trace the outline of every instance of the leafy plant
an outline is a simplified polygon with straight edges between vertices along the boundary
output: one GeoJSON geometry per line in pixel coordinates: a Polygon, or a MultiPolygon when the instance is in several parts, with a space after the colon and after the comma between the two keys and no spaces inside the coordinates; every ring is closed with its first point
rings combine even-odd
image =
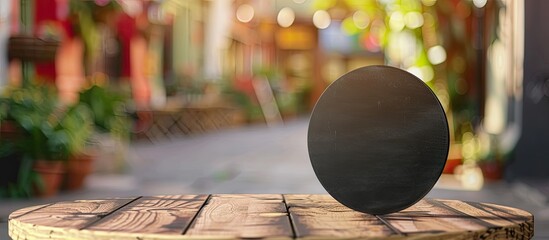
{"type": "Polygon", "coordinates": [[[57,138],[62,138],[62,136],[58,136],[54,129],[58,122],[58,117],[56,111],[57,107],[57,96],[53,88],[49,86],[32,82],[25,87],[9,89],[7,97],[2,100],[3,108],[7,109],[5,119],[13,121],[21,131],[21,139],[16,143],[16,147],[27,154],[33,159],[52,159],[56,153],[61,150],[57,144],[63,141],[57,140],[53,143],[48,142],[48,137],[57,138]]]}
{"type": "Polygon", "coordinates": [[[109,12],[109,11],[114,12],[121,11],[121,7],[118,2],[113,0],[98,1],[69,0],[69,6],[70,14],[74,23],[75,32],[81,36],[85,46],[85,54],[88,61],[91,61],[94,57],[99,39],[100,38],[97,26],[97,23],[101,21],[100,13],[109,12]]]}
{"type": "Polygon", "coordinates": [[[52,86],[35,82],[31,82],[23,87],[16,87],[7,89],[6,95],[0,99],[0,120],[9,122],[14,125],[18,133],[16,139],[0,139],[0,156],[2,160],[17,162],[19,166],[16,181],[0,187],[0,196],[21,197],[31,195],[33,184],[40,184],[40,179],[32,170],[34,161],[39,160],[62,161],[82,151],[91,135],[92,129],[91,114],[89,108],[83,104],[78,104],[70,106],[64,106],[60,104],[55,90],[52,86]]]}
{"type": "Polygon", "coordinates": [[[74,155],[83,152],[85,148],[89,138],[91,137],[93,129],[92,114],[90,110],[87,105],[79,103],[69,108],[64,115],[56,129],[59,131],[63,131],[68,138],[67,151],[68,155],[74,155]]]}
{"type": "Polygon", "coordinates": [[[127,114],[124,107],[125,101],[125,97],[122,95],[98,85],[92,85],[92,86],[82,91],[79,96],[80,104],[83,104],[87,106],[91,109],[91,118],[95,126],[95,129],[101,132],[109,132],[115,136],[122,138],[128,136],[130,123],[129,125],[127,114]]]}
{"type": "Polygon", "coordinates": [[[7,97],[2,100],[2,108],[7,109],[4,118],[12,121],[22,130],[21,137],[16,144],[16,148],[18,148],[33,159],[56,160],[65,160],[71,155],[80,151],[84,148],[86,140],[91,136],[91,130],[90,111],[86,105],[80,104],[72,106],[63,106],[59,103],[55,89],[51,86],[34,82],[24,87],[10,89],[7,97]]]}

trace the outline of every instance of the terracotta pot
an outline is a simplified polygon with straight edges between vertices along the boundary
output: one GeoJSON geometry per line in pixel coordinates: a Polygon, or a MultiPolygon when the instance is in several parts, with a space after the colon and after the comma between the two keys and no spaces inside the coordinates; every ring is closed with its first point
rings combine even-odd
{"type": "Polygon", "coordinates": [[[61,186],[62,181],[65,170],[65,164],[61,161],[54,161],[38,160],[33,164],[33,169],[38,175],[41,178],[43,185],[35,185],[34,189],[36,196],[41,197],[49,197],[53,196],[57,194],[61,186]]]}
{"type": "Polygon", "coordinates": [[[497,180],[501,180],[503,176],[503,164],[498,161],[492,161],[488,162],[483,162],[478,164],[481,169],[485,180],[493,181],[497,180]]]}
{"type": "Polygon", "coordinates": [[[67,163],[67,170],[64,185],[64,189],[69,190],[77,190],[82,188],[84,184],[86,178],[93,170],[93,166],[94,154],[81,153],[70,158],[67,163]]]}

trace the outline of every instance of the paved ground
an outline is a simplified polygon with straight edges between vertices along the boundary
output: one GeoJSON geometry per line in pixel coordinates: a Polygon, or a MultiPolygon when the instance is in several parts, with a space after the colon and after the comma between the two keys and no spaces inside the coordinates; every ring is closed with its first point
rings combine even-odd
{"type": "MultiPolygon", "coordinates": [[[[88,179],[86,188],[80,191],[62,194],[51,199],[11,200],[0,200],[0,239],[7,239],[7,216],[15,209],[48,202],[79,199],[91,199],[111,196],[130,196],[166,194],[215,193],[326,193],[315,178],[308,159],[306,141],[307,122],[305,118],[272,128],[261,126],[253,126],[153,144],[141,142],[132,144],[127,165],[128,169],[127,174],[95,175],[88,179]]],[[[524,184],[499,182],[486,184],[481,191],[449,190],[449,186],[455,185],[455,180],[450,176],[445,176],[427,197],[446,198],[497,203],[521,208],[534,213],[536,224],[536,239],[549,239],[549,210],[546,198],[524,184]]]]}

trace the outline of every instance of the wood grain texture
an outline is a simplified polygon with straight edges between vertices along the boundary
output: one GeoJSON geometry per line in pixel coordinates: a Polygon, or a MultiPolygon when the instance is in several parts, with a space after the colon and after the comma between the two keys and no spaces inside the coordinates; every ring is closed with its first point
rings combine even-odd
{"type": "Polygon", "coordinates": [[[37,210],[45,207],[50,205],[52,204],[43,204],[45,205],[40,205],[28,207],[17,210],[13,212],[9,215],[8,219],[14,219],[26,214],[33,212],[37,210]]]}
{"type": "Polygon", "coordinates": [[[456,232],[473,231],[485,229],[491,225],[474,218],[469,217],[462,214],[443,207],[435,201],[424,199],[410,207],[397,213],[380,216],[381,220],[382,219],[403,234],[424,233],[435,233],[456,232]]]}
{"type": "Polygon", "coordinates": [[[531,239],[534,235],[534,216],[527,212],[519,209],[506,207],[493,204],[485,204],[469,203],[456,200],[437,200],[440,202],[470,217],[481,220],[493,225],[486,230],[475,231],[475,237],[483,239],[531,239]]]}
{"type": "Polygon", "coordinates": [[[206,200],[208,195],[177,195],[175,196],[165,196],[143,197],[125,206],[109,216],[85,228],[85,230],[136,233],[181,235],[191,222],[206,200]]]}
{"type": "Polygon", "coordinates": [[[193,223],[185,235],[198,237],[202,236],[216,238],[220,237],[247,238],[293,238],[293,233],[285,205],[283,201],[282,195],[212,195],[193,223]]]}
{"type": "Polygon", "coordinates": [[[19,221],[32,224],[63,228],[81,228],[93,222],[110,213],[120,207],[134,200],[133,198],[123,198],[119,199],[97,200],[84,200],[61,202],[50,205],[32,212],[32,214],[26,214],[16,218],[19,221]]]}
{"type": "Polygon", "coordinates": [[[466,202],[468,204],[476,207],[485,211],[491,212],[493,214],[515,223],[521,223],[527,221],[532,220],[532,214],[520,209],[494,204],[488,203],[466,202]]]}
{"type": "Polygon", "coordinates": [[[424,199],[409,208],[397,213],[385,215],[379,217],[403,234],[420,238],[434,237],[437,239],[530,239],[533,235],[533,218],[531,214],[521,210],[522,221],[516,222],[512,222],[496,215],[463,202],[455,200],[444,200],[424,199]]]}
{"type": "MultiPolygon", "coordinates": [[[[115,199],[91,200],[82,200],[62,202],[56,203],[39,208],[27,214],[17,215],[13,215],[9,220],[8,226],[9,228],[9,234],[12,239],[70,239],[68,232],[77,232],[85,226],[98,220],[135,199],[136,198],[117,198],[115,199]]],[[[71,238],[75,240],[80,238],[71,238]]]]}
{"type": "Polygon", "coordinates": [[[386,237],[394,233],[375,216],[355,211],[341,204],[328,195],[284,195],[295,231],[296,237],[301,238],[353,238],[386,237]]]}
{"type": "Polygon", "coordinates": [[[278,194],[258,195],[234,195],[223,195],[193,195],[162,196],[120,199],[87,200],[57,203],[26,208],[13,212],[9,220],[9,235],[14,239],[92,239],[96,240],[117,239],[231,239],[239,238],[270,239],[298,238],[303,239],[401,239],[405,238],[422,239],[530,239],[534,233],[534,220],[532,214],[516,208],[486,203],[465,202],[453,200],[424,199],[411,207],[397,213],[379,216],[370,215],[351,210],[336,201],[328,195],[282,195],[278,194]]]}
{"type": "Polygon", "coordinates": [[[512,221],[502,218],[492,213],[488,212],[466,203],[461,201],[453,200],[440,200],[440,202],[449,207],[463,214],[471,217],[475,219],[478,219],[486,223],[487,223],[487,227],[505,226],[509,226],[514,224],[512,221]]]}

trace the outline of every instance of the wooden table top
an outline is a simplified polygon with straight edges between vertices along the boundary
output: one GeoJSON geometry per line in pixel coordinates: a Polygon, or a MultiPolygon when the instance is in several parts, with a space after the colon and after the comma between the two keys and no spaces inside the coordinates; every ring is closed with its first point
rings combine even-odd
{"type": "Polygon", "coordinates": [[[410,237],[416,238],[443,239],[455,238],[464,239],[530,239],[534,233],[534,222],[533,215],[525,211],[510,207],[486,203],[466,202],[456,200],[424,199],[413,206],[400,212],[386,215],[370,215],[354,211],[340,204],[328,195],[263,194],[259,195],[222,194],[220,195],[181,195],[70,201],[30,207],[15,211],[9,217],[9,235],[14,239],[163,239],[274,238],[278,239],[297,238],[320,238],[325,239],[348,238],[389,238],[394,239],[410,237]]]}

